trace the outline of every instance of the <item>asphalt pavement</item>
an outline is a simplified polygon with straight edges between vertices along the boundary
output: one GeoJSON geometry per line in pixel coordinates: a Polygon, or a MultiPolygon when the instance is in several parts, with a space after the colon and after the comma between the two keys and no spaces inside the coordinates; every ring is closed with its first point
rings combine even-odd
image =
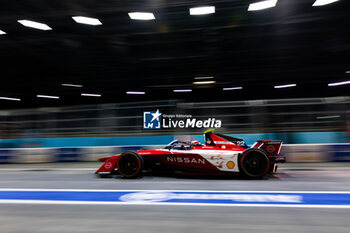
{"type": "MultiPolygon", "coordinates": [[[[76,233],[91,232],[172,232],[270,232],[349,232],[350,226],[350,209],[328,208],[295,208],[273,207],[201,206],[192,206],[110,205],[22,204],[0,204],[0,233],[69,232],[76,233]]],[[[64,164],[36,164],[0,165],[0,189],[69,189],[110,190],[177,190],[248,191],[350,191],[350,167],[346,164],[337,163],[305,164],[282,164],[279,174],[260,180],[246,180],[238,178],[226,179],[211,179],[184,177],[165,177],[147,176],[133,180],[123,179],[118,177],[106,178],[100,178],[92,174],[100,163],[66,163],[64,164]]]]}

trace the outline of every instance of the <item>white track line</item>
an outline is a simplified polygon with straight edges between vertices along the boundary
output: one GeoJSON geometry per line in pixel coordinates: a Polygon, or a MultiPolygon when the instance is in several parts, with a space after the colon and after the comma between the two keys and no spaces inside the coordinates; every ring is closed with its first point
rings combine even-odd
{"type": "Polygon", "coordinates": [[[99,201],[101,202],[95,201],[52,201],[30,200],[14,200],[9,199],[5,200],[0,200],[0,204],[51,204],[58,205],[62,204],[67,205],[150,205],[165,206],[169,205],[174,206],[206,206],[229,207],[276,207],[299,208],[330,208],[345,209],[349,209],[350,205],[309,205],[289,204],[291,205],[285,204],[230,204],[208,203],[177,203],[155,202],[107,202],[99,201]]]}
{"type": "Polygon", "coordinates": [[[263,190],[265,191],[255,190],[245,190],[247,191],[241,190],[229,190],[231,191],[225,190],[140,190],[134,189],[136,190],[130,189],[125,190],[123,189],[118,190],[114,189],[36,189],[17,188],[0,188],[0,192],[3,191],[36,191],[40,192],[41,191],[47,192],[51,191],[56,192],[186,192],[209,193],[215,193],[219,192],[224,193],[293,193],[293,194],[297,193],[301,193],[330,194],[350,194],[350,191],[287,191],[285,190],[281,191],[275,190],[269,191],[263,190]]]}

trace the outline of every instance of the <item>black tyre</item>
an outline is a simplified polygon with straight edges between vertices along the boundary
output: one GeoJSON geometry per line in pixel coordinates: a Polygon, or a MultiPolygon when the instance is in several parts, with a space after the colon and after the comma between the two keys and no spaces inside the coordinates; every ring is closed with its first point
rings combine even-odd
{"type": "Polygon", "coordinates": [[[245,151],[243,153],[240,158],[240,169],[242,173],[250,177],[256,178],[261,177],[262,177],[267,173],[268,173],[270,165],[269,159],[266,153],[260,149],[256,149],[252,148],[245,151]]]}
{"type": "Polygon", "coordinates": [[[125,178],[134,178],[138,176],[141,171],[143,167],[143,159],[138,153],[134,152],[124,152],[119,159],[118,164],[118,170],[121,175],[125,178]]]}

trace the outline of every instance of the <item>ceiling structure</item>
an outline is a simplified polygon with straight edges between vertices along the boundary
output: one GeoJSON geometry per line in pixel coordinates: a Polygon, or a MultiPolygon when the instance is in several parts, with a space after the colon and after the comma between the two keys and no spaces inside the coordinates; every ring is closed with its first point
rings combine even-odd
{"type": "Polygon", "coordinates": [[[249,4],[258,1],[232,0],[203,1],[179,0],[83,0],[30,0],[20,1],[4,0],[0,9],[0,30],[7,33],[0,36],[0,63],[1,77],[0,96],[20,99],[21,101],[0,100],[0,109],[137,101],[144,100],[183,99],[191,101],[206,100],[235,100],[269,98],[294,98],[299,97],[349,95],[350,85],[328,87],[328,83],[350,80],[350,50],[350,8],[346,0],[341,0],[325,6],[313,7],[314,0],[279,0],[275,7],[259,11],[248,11],[249,4]],[[21,19],[31,20],[49,25],[53,29],[45,31],[25,27],[16,21],[21,19]],[[189,8],[204,5],[215,6],[215,13],[206,15],[189,15],[189,8]],[[142,21],[129,19],[128,12],[153,12],[155,20],[142,21]],[[76,23],[72,16],[85,16],[99,19],[102,25],[95,26],[76,23]],[[207,80],[216,82],[204,85],[193,84],[194,77],[215,77],[207,80]],[[37,95],[58,95],[61,99],[50,99],[38,98],[37,95]],[[296,84],[296,87],[275,89],[274,85],[296,84]],[[128,95],[127,91],[144,91],[146,95],[128,95]],[[101,94],[101,97],[81,96],[81,93],[101,94]],[[78,84],[84,87],[68,87],[60,84],[78,84]],[[237,90],[222,90],[231,87],[243,87],[237,90]],[[180,89],[193,90],[190,92],[173,92],[180,89]]]}

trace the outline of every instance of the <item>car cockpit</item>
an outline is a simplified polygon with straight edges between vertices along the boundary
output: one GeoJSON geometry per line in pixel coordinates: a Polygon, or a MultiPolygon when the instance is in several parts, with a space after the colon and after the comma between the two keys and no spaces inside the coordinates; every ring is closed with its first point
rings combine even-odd
{"type": "Polygon", "coordinates": [[[193,147],[197,146],[201,146],[202,144],[198,141],[185,141],[175,140],[171,142],[165,147],[165,149],[174,150],[189,150],[193,149],[193,147]]]}

